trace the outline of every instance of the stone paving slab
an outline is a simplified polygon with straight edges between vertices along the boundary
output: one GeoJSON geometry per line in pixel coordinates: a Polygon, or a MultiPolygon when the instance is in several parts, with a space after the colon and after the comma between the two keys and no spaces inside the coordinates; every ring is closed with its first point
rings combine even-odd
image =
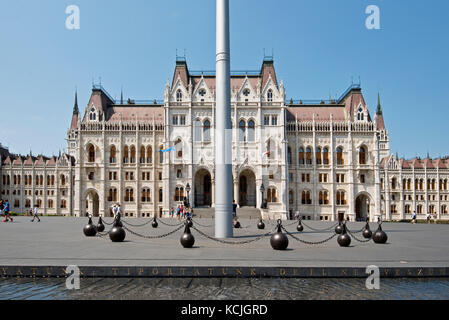
{"type": "MultiPolygon", "coordinates": [[[[384,223],[383,228],[388,234],[388,244],[379,245],[372,242],[360,243],[353,239],[350,247],[341,249],[335,238],[321,245],[305,245],[289,237],[289,249],[285,251],[275,251],[270,247],[269,237],[245,245],[231,245],[219,243],[204,237],[194,230],[195,246],[191,249],[184,249],[179,242],[182,230],[162,239],[144,239],[128,233],[124,243],[112,243],[108,236],[89,238],[85,237],[82,230],[87,222],[87,218],[43,217],[40,223],[31,223],[29,218],[17,217],[13,223],[0,223],[0,267],[47,267],[62,268],[69,265],[88,267],[121,268],[121,273],[130,273],[124,267],[133,267],[133,275],[138,272],[138,267],[143,267],[147,274],[151,268],[162,268],[168,273],[167,268],[177,268],[177,275],[182,276],[180,268],[203,268],[203,274],[208,267],[218,272],[223,268],[244,268],[239,272],[251,274],[251,268],[257,268],[258,275],[266,275],[269,268],[275,268],[268,272],[271,276],[280,273],[301,274],[309,272],[305,268],[327,268],[321,274],[341,273],[341,268],[362,269],[369,265],[376,265],[382,268],[391,269],[386,275],[396,267],[398,275],[407,276],[407,270],[414,275],[424,272],[436,273],[440,276],[449,276],[445,271],[449,266],[449,225],[389,223],[384,223]],[[435,268],[435,271],[419,271],[419,268],[435,268]],[[340,268],[340,271],[332,271],[331,268],[340,268]]],[[[251,239],[273,229],[275,221],[268,222],[265,231],[257,230],[257,220],[241,220],[242,229],[235,229],[235,238],[229,241],[239,241],[251,239]]],[[[333,230],[320,232],[311,230],[306,227],[303,233],[296,233],[296,226],[286,221],[286,228],[300,238],[309,241],[320,241],[332,235],[333,230]]],[[[145,235],[157,235],[164,234],[176,228],[159,223],[158,229],[152,229],[151,223],[143,227],[127,227],[132,230],[145,235]]],[[[210,236],[214,234],[213,219],[200,219],[195,226],[210,236]]],[[[331,228],[334,222],[306,221],[307,225],[317,229],[331,228]]],[[[360,230],[364,223],[349,223],[347,227],[351,230],[360,230]]],[[[128,219],[124,220],[136,225],[149,221],[145,219],[128,219]]],[[[177,220],[163,219],[166,224],[177,224],[177,220]]],[[[375,231],[376,223],[371,223],[371,229],[375,231]]],[[[112,218],[106,218],[106,222],[111,222],[112,218]]],[[[362,239],[360,232],[357,236],[362,239]]]]}

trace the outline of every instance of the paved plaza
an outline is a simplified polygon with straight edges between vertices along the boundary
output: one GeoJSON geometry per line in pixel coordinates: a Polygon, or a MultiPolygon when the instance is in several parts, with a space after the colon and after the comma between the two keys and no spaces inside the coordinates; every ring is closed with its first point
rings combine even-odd
{"type": "MultiPolygon", "coordinates": [[[[181,245],[179,239],[182,234],[182,229],[167,237],[156,239],[145,239],[128,233],[123,243],[112,243],[108,236],[88,238],[83,235],[83,227],[87,222],[87,218],[42,217],[42,222],[31,223],[28,217],[17,217],[13,223],[0,223],[0,266],[66,266],[72,264],[82,266],[204,266],[261,267],[365,267],[372,264],[382,267],[449,267],[449,225],[393,223],[383,223],[383,229],[388,233],[388,244],[380,245],[371,242],[361,243],[353,239],[350,247],[342,248],[337,244],[336,237],[325,243],[317,245],[305,245],[290,237],[288,251],[276,251],[271,248],[268,236],[258,241],[242,245],[224,244],[208,239],[192,230],[196,241],[193,249],[184,249],[181,245]]],[[[265,230],[257,230],[257,220],[241,220],[242,229],[234,229],[236,238],[229,241],[250,240],[273,229],[275,221],[268,221],[265,230]]],[[[313,231],[306,227],[302,233],[296,233],[296,225],[291,225],[292,221],[285,221],[286,228],[301,239],[313,242],[329,238],[334,231],[313,231]]],[[[151,228],[151,223],[141,227],[127,227],[132,230],[145,235],[161,235],[177,228],[162,223],[175,225],[177,220],[163,219],[157,229],[151,228]]],[[[194,226],[211,236],[214,232],[212,219],[198,219],[194,226]]],[[[309,226],[316,229],[323,229],[333,226],[334,222],[304,221],[309,226]]],[[[349,223],[348,228],[353,231],[360,230],[364,223],[349,223]]],[[[144,219],[125,219],[132,224],[137,225],[149,221],[144,219]]],[[[371,223],[371,229],[375,231],[376,223],[371,223]]],[[[112,222],[112,218],[105,218],[108,223],[112,222]]],[[[364,239],[359,232],[357,238],[364,239]]],[[[106,226],[107,231],[111,226],[106,226]]],[[[98,218],[94,218],[95,224],[98,218]]]]}

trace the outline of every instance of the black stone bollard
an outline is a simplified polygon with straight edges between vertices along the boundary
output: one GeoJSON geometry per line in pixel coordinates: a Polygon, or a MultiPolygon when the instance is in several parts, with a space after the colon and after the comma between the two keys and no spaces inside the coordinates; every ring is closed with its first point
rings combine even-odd
{"type": "Polygon", "coordinates": [[[338,236],[337,240],[338,244],[342,247],[347,247],[349,246],[351,242],[351,238],[347,233],[346,228],[346,224],[343,224],[342,227],[342,233],[338,236]]]}
{"type": "Polygon", "coordinates": [[[237,219],[234,223],[234,228],[239,229],[237,228],[241,228],[241,225],[239,221],[237,219]]]}
{"type": "Polygon", "coordinates": [[[336,227],[335,230],[336,234],[342,234],[343,230],[342,224],[340,220],[339,223],[336,227]]]}
{"type": "Polygon", "coordinates": [[[262,219],[261,218],[257,225],[257,228],[261,230],[265,229],[265,225],[262,219]]]}
{"type": "Polygon", "coordinates": [[[97,232],[97,228],[93,225],[91,216],[89,219],[88,223],[83,229],[83,231],[86,237],[93,237],[95,236],[97,232]]]}
{"type": "Polygon", "coordinates": [[[156,218],[155,216],[152,223],[152,227],[155,228],[159,227],[158,226],[158,223],[156,219],[156,218]]]}
{"type": "Polygon", "coordinates": [[[105,230],[105,226],[104,226],[102,218],[100,216],[97,226],[97,232],[103,232],[105,230]]]}
{"type": "Polygon", "coordinates": [[[387,234],[382,230],[381,225],[380,223],[379,226],[377,230],[374,233],[372,238],[375,243],[380,244],[384,244],[387,242],[388,238],[387,234]]]}
{"type": "Polygon", "coordinates": [[[369,223],[367,222],[364,229],[363,233],[363,237],[366,239],[370,239],[372,236],[372,231],[370,229],[369,223]]]}
{"type": "Polygon", "coordinates": [[[126,233],[122,226],[122,224],[120,220],[120,217],[118,217],[114,222],[112,229],[109,232],[109,236],[112,242],[123,242],[126,236],[126,233]]]}
{"type": "Polygon", "coordinates": [[[190,217],[188,217],[186,221],[189,227],[192,227],[193,225],[193,223],[190,217]]]}
{"type": "Polygon", "coordinates": [[[194,237],[191,233],[190,228],[188,223],[186,221],[185,225],[185,229],[183,234],[180,239],[181,245],[185,248],[192,248],[195,242],[195,238],[194,237]]]}
{"type": "Polygon", "coordinates": [[[297,227],[298,228],[296,228],[298,232],[302,232],[304,229],[303,225],[302,224],[301,220],[299,220],[297,227]]]}
{"type": "Polygon", "coordinates": [[[277,232],[273,234],[270,240],[271,247],[275,250],[286,250],[288,246],[289,242],[288,237],[283,233],[282,232],[282,227],[281,229],[282,224],[281,220],[278,220],[277,231],[277,232]]]}

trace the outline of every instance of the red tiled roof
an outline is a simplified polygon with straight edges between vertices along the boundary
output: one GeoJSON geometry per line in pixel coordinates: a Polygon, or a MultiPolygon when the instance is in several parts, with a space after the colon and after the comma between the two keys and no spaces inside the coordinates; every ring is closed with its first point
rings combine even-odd
{"type": "Polygon", "coordinates": [[[303,105],[298,105],[294,106],[287,107],[288,112],[291,114],[291,118],[293,121],[297,117],[299,121],[309,121],[313,120],[313,115],[315,115],[315,121],[329,121],[332,113],[333,121],[346,121],[345,106],[325,106],[315,105],[311,106],[303,105]]]}
{"type": "Polygon", "coordinates": [[[147,121],[151,123],[154,119],[155,123],[160,124],[164,124],[164,108],[160,106],[132,106],[113,106],[108,110],[109,116],[108,121],[112,122],[127,121],[136,121],[136,116],[138,121],[147,121]]]}

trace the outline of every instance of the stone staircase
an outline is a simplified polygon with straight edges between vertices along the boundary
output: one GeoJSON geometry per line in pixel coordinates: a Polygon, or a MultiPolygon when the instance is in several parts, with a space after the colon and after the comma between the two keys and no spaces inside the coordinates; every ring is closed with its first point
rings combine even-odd
{"type": "MultiPolygon", "coordinates": [[[[243,207],[241,208],[237,208],[237,217],[241,219],[260,219],[261,217],[260,209],[259,209],[252,207],[243,207]]],[[[215,208],[194,208],[194,218],[214,218],[215,212],[215,208]]]]}

